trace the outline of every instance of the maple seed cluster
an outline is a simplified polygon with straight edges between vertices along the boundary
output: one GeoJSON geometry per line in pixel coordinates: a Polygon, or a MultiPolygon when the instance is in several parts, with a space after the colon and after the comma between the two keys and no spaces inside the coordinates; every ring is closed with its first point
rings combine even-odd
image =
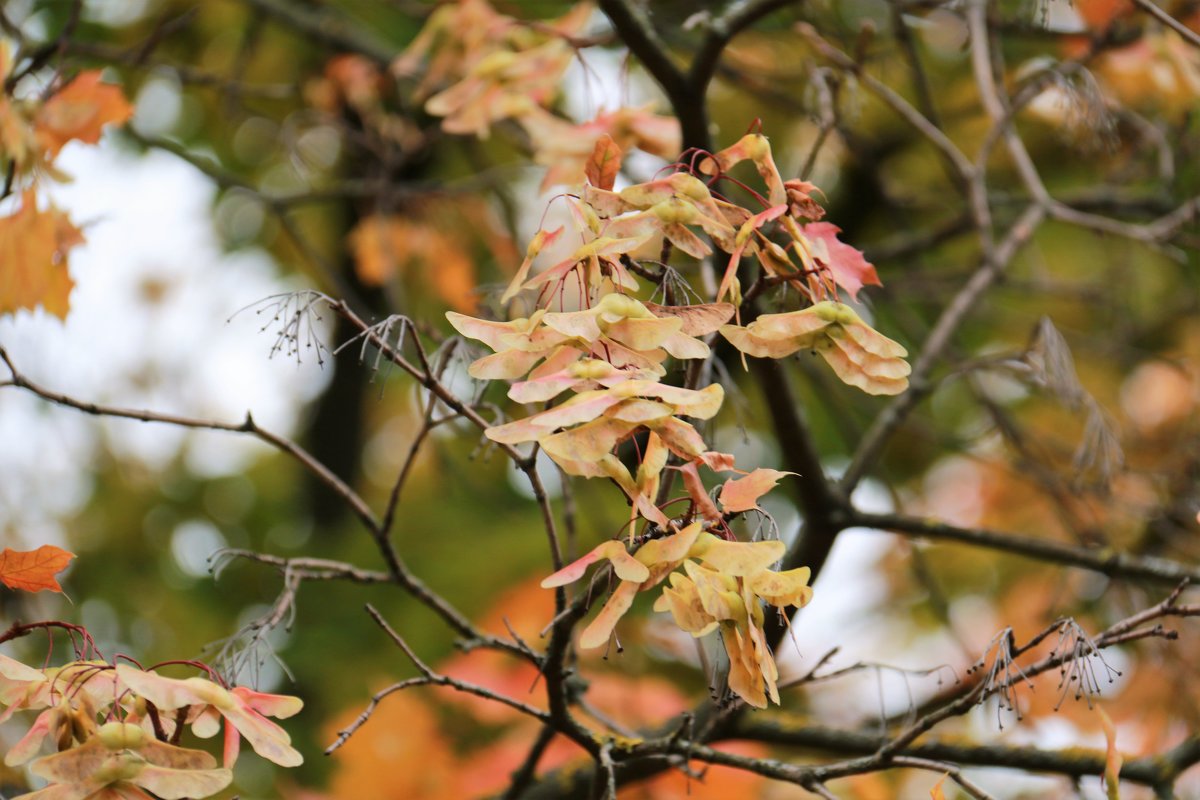
{"type": "Polygon", "coordinates": [[[778,701],[778,671],[764,632],[765,605],[785,610],[805,605],[811,597],[808,568],[772,571],[786,549],[780,541],[739,541],[727,524],[738,515],[759,510],[758,499],[789,473],[760,468],[744,474],[731,455],[710,450],[692,422],[712,419],[721,407],[725,391],[719,383],[700,388],[664,384],[669,360],[708,359],[717,332],[746,356],[782,358],[804,349],[821,354],[843,381],[872,394],[895,394],[906,389],[909,369],[902,346],[875,331],[837,297],[840,290],[853,297],[863,285],[880,282],[860,252],[836,240],[835,226],[811,221],[823,214],[810,184],[780,178],[766,137],[751,133],[727,150],[700,158],[697,171],[682,164],[668,176],[614,190],[622,153],[610,137],[600,137],[585,168],[585,181],[577,193],[565,196],[579,245],[537,272],[533,265],[547,248],[560,247],[565,228],[538,231],[501,301],[535,296],[530,316],[495,322],[449,311],[448,320],[461,335],[483,343],[493,352],[472,362],[468,373],[479,380],[509,380],[508,396],[518,403],[554,403],[547,409],[486,429],[488,439],[511,446],[534,442],[569,475],[613,480],[630,501],[629,538],[606,542],[542,582],[548,589],[579,581],[591,564],[606,561],[619,581],[598,616],[580,635],[581,648],[604,647],[637,594],[668,582],[654,608],[670,612],[678,627],[697,637],[718,631],[730,661],[729,689],[756,708],[778,701]],[[710,241],[730,257],[714,301],[683,306],[638,300],[639,275],[654,274],[637,260],[643,252],[681,252],[696,260],[712,256],[710,241]],[[792,286],[809,305],[795,311],[763,315],[745,325],[731,324],[743,299],[736,272],[743,255],[756,257],[764,275],[792,286]],[[755,213],[718,195],[713,188],[727,170],[748,159],[765,182],[764,211],[755,213]],[[678,470],[686,490],[686,512],[672,516],[665,510],[674,503],[660,496],[665,470],[678,470]],[[700,470],[743,474],[725,481],[714,501],[706,488],[700,470]],[[633,438],[638,444],[639,466],[632,472],[617,455],[617,447],[633,438]],[[646,521],[643,535],[634,536],[640,520],[646,521]]]}
{"type": "Polygon", "coordinates": [[[287,718],[299,712],[303,704],[298,698],[258,692],[244,687],[227,688],[207,678],[174,679],[125,664],[111,665],[103,661],[75,661],[60,667],[37,669],[0,654],[0,723],[23,711],[40,712],[24,736],[4,756],[4,764],[14,768],[32,760],[30,772],[50,782],[48,787],[21,795],[15,800],[53,800],[57,798],[117,798],[139,800],[212,797],[232,783],[232,771],[243,737],[260,756],[282,766],[298,766],[303,760],[284,730],[266,717],[287,718]],[[223,761],[220,767],[210,753],[177,745],[185,728],[200,738],[212,738],[224,727],[223,761]],[[36,758],[48,743],[55,753],[36,758]]]}
{"type": "Polygon", "coordinates": [[[809,601],[808,568],[772,571],[786,549],[779,541],[739,541],[728,523],[743,513],[762,513],[757,500],[788,474],[771,469],[737,470],[731,455],[710,450],[693,423],[713,418],[724,400],[724,387],[664,384],[670,361],[708,359],[717,333],[746,356],[782,358],[805,349],[822,356],[842,381],[874,395],[904,392],[910,370],[903,347],[875,331],[838,297],[880,283],[874,267],[826,221],[813,184],[781,177],[766,137],[752,132],[718,153],[696,153],[662,177],[615,190],[624,150],[635,148],[669,159],[679,153],[679,122],[641,108],[604,112],[584,124],[564,120],[551,110],[561,77],[579,47],[592,7],[581,3],[555,22],[529,23],[498,13],[484,0],[443,5],[392,67],[396,76],[417,81],[411,93],[448,133],[488,138],[498,122],[521,128],[537,162],[548,167],[543,186],[566,185],[572,231],[540,229],[500,302],[532,297],[529,314],[498,322],[452,311],[446,315],[458,333],[491,349],[468,367],[475,379],[510,381],[508,395],[514,402],[551,404],[537,413],[488,428],[485,436],[508,447],[534,443],[571,476],[611,479],[630,501],[629,537],[605,542],[542,582],[549,589],[578,581],[592,564],[607,561],[619,582],[597,617],[580,635],[580,647],[604,647],[636,595],[668,581],[654,608],[670,612],[678,627],[697,637],[718,631],[730,661],[729,689],[753,706],[778,702],[778,671],[763,629],[766,605],[785,613],[809,601]],[[697,294],[689,287],[664,288],[679,274],[666,264],[676,252],[693,261],[714,258],[714,247],[729,256],[712,302],[678,305],[674,298],[697,294]],[[765,284],[793,289],[803,307],[742,322],[740,315],[757,311],[744,297],[738,274],[744,256],[757,261],[756,295],[765,284]],[[759,192],[727,174],[745,161],[753,165],[765,187],[759,192]],[[664,304],[638,299],[639,277],[657,275],[664,304]],[[663,475],[669,469],[682,474],[686,497],[665,498],[663,475]],[[706,488],[700,470],[731,473],[714,501],[706,488]],[[621,443],[634,440],[638,463],[632,471],[616,453],[621,443]],[[718,191],[727,185],[754,198],[749,209],[718,191]],[[556,262],[534,269],[546,252],[559,252],[556,262]]]}

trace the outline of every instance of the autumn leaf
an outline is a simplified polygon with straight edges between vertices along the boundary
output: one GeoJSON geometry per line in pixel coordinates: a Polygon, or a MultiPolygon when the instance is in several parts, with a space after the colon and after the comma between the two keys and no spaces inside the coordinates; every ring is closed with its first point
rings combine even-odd
{"type": "Polygon", "coordinates": [[[861,251],[838,240],[837,235],[841,231],[838,227],[826,222],[814,222],[803,227],[803,233],[810,241],[813,254],[819,264],[829,270],[833,281],[849,295],[852,299],[856,299],[858,291],[865,285],[882,285],[874,266],[865,259],[861,251]]]}
{"type": "Polygon", "coordinates": [[[943,775],[933,786],[930,791],[931,800],[946,800],[943,788],[947,775],[943,775]]]}
{"type": "Polygon", "coordinates": [[[51,206],[44,211],[38,209],[35,192],[28,190],[23,194],[20,208],[14,214],[0,219],[0,314],[25,309],[33,310],[39,306],[63,320],[69,308],[69,295],[73,286],[68,270],[68,256],[70,249],[84,242],[84,237],[63,212],[51,206]]]}
{"type": "Polygon", "coordinates": [[[747,511],[758,507],[757,502],[760,497],[773,489],[780,479],[794,473],[765,468],[758,468],[742,478],[730,479],[723,485],[718,499],[726,513],[733,513],[747,511]]]}
{"type": "Polygon", "coordinates": [[[133,109],[118,86],[101,83],[101,70],[90,70],[81,73],[46,102],[39,110],[34,120],[37,139],[49,158],[53,158],[66,143],[73,140],[94,144],[98,142],[104,126],[110,124],[123,124],[133,115],[133,109]]]}
{"type": "Polygon", "coordinates": [[[605,133],[596,141],[592,155],[585,167],[585,174],[589,182],[596,187],[607,190],[612,190],[621,164],[621,151],[609,134],[605,133]]]}
{"type": "Polygon", "coordinates": [[[34,551],[17,551],[6,548],[0,554],[0,581],[12,589],[34,592],[48,590],[61,593],[62,589],[54,575],[65,569],[75,555],[53,545],[43,545],[34,551]]]}

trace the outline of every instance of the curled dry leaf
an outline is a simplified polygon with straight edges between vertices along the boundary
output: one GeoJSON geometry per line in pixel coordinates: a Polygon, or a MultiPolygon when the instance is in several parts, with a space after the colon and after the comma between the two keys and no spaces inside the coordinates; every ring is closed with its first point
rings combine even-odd
{"type": "Polygon", "coordinates": [[[596,140],[592,154],[585,166],[585,174],[589,183],[601,189],[610,190],[614,187],[616,177],[620,169],[622,156],[621,149],[608,133],[604,133],[596,140]]]}

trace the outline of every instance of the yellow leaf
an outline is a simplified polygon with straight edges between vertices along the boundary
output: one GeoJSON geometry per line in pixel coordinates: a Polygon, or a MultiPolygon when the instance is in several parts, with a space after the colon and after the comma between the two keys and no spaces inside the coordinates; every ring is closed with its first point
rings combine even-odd
{"type": "Polygon", "coordinates": [[[65,317],[69,307],[69,294],[73,286],[68,270],[68,254],[71,248],[83,243],[84,237],[64,213],[51,206],[45,211],[38,210],[34,191],[24,192],[21,205],[15,214],[0,219],[0,314],[25,309],[31,310],[40,306],[61,319],[65,317]]]}

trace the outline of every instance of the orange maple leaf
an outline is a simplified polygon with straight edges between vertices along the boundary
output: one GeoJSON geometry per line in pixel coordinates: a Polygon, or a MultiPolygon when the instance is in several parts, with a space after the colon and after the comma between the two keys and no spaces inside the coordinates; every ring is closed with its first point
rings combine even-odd
{"type": "Polygon", "coordinates": [[[38,140],[49,158],[53,158],[68,141],[76,140],[91,144],[97,143],[106,124],[122,124],[132,116],[133,109],[118,86],[100,83],[101,71],[91,70],[81,73],[52,97],[39,109],[34,123],[38,140]]]}
{"type": "Polygon", "coordinates": [[[0,314],[24,308],[31,310],[40,306],[61,319],[65,319],[69,306],[69,295],[74,283],[69,276],[67,260],[69,250],[84,241],[84,237],[65,214],[52,206],[43,211],[38,209],[34,192],[29,190],[24,193],[19,210],[11,216],[0,218],[0,314]]]}
{"type": "Polygon", "coordinates": [[[18,551],[6,548],[0,554],[0,582],[12,589],[34,592],[49,590],[61,593],[62,588],[54,576],[65,569],[75,555],[54,545],[43,545],[34,551],[18,551]]]}

